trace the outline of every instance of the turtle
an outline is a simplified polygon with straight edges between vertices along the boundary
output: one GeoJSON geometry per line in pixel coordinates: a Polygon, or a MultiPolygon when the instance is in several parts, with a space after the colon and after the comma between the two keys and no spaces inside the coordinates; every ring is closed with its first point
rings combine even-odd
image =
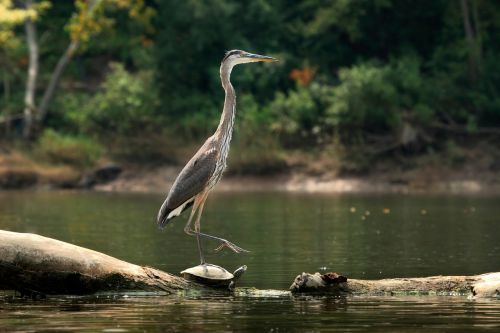
{"type": "Polygon", "coordinates": [[[205,263],[197,266],[192,267],[182,271],[181,274],[183,278],[192,281],[206,285],[215,288],[228,288],[229,290],[233,290],[235,283],[235,281],[239,279],[247,269],[246,264],[238,268],[232,273],[231,273],[224,268],[217,265],[205,263]]]}

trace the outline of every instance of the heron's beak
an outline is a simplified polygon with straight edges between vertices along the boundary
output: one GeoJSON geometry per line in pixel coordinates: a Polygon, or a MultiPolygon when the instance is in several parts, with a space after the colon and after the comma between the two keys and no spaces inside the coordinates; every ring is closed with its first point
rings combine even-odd
{"type": "Polygon", "coordinates": [[[245,55],[245,57],[250,59],[253,62],[276,62],[279,61],[275,58],[267,56],[263,56],[261,55],[248,53],[248,54],[245,55]]]}

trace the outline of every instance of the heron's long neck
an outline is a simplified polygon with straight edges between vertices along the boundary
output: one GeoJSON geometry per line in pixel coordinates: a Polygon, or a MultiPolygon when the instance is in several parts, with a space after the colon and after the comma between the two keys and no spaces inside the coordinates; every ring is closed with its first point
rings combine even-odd
{"type": "Polygon", "coordinates": [[[230,76],[232,68],[232,64],[222,63],[220,70],[222,85],[225,91],[225,97],[224,106],[219,125],[217,129],[216,133],[223,148],[224,153],[227,154],[229,147],[229,143],[231,139],[232,135],[233,128],[235,115],[236,101],[236,95],[233,87],[230,81],[230,76]]]}

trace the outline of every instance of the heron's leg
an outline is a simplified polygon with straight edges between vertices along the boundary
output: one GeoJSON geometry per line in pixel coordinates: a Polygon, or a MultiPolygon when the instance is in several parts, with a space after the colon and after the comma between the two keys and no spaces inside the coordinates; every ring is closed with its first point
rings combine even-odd
{"type": "Polygon", "coordinates": [[[231,250],[236,253],[247,252],[247,253],[251,251],[249,251],[244,249],[225,239],[218,237],[202,233],[199,233],[199,235],[205,237],[217,240],[221,242],[221,244],[214,250],[217,252],[221,250],[225,247],[229,248],[231,250]]]}
{"type": "MultiPolygon", "coordinates": [[[[200,206],[204,201],[205,200],[201,201],[201,197],[197,196],[194,201],[190,216],[184,230],[187,234],[192,236],[196,236],[199,253],[201,264],[204,264],[205,262],[202,250],[201,242],[199,234],[199,232],[192,231],[191,226],[192,220],[196,212],[200,207],[200,206]]],[[[199,225],[199,221],[201,213],[202,208],[199,210],[197,219],[195,223],[195,229],[197,224],[199,225]]]]}
{"type": "Polygon", "coordinates": [[[199,247],[200,253],[200,258],[204,264],[204,261],[201,250],[201,243],[199,239],[200,236],[220,241],[221,243],[216,249],[216,251],[219,251],[225,247],[229,248],[231,250],[236,253],[249,252],[249,251],[244,249],[225,239],[199,232],[201,228],[200,225],[201,215],[205,201],[208,195],[206,192],[202,194],[197,196],[193,205],[193,208],[189,219],[184,230],[188,235],[196,236],[198,240],[199,247]],[[197,218],[195,224],[195,230],[191,229],[191,220],[194,214],[194,211],[199,209],[197,218]]]}
{"type": "Polygon", "coordinates": [[[208,193],[205,193],[201,195],[201,197],[200,202],[198,210],[198,215],[195,222],[195,231],[200,257],[201,264],[205,264],[205,259],[204,259],[201,241],[200,237],[201,223],[200,225],[201,216],[204,206],[208,193]]]}

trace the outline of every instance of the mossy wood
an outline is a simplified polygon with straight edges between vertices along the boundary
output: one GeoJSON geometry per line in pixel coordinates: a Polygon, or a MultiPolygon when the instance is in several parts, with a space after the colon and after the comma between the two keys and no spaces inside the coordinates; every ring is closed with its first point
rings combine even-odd
{"type": "MultiPolygon", "coordinates": [[[[131,291],[165,293],[169,294],[181,291],[206,289],[207,287],[153,268],[132,264],[95,251],[35,234],[19,233],[0,230],[0,289],[9,290],[16,290],[26,294],[55,294],[80,295],[101,292],[114,292],[118,293],[131,291]]],[[[374,295],[419,294],[472,295],[479,297],[498,297],[500,293],[500,273],[493,273],[471,276],[438,276],[419,278],[405,278],[374,280],[347,279],[334,273],[320,274],[301,273],[293,282],[290,291],[264,290],[237,288],[234,294],[241,295],[265,296],[274,295],[290,295],[300,293],[309,293],[339,295],[374,295]]]]}

